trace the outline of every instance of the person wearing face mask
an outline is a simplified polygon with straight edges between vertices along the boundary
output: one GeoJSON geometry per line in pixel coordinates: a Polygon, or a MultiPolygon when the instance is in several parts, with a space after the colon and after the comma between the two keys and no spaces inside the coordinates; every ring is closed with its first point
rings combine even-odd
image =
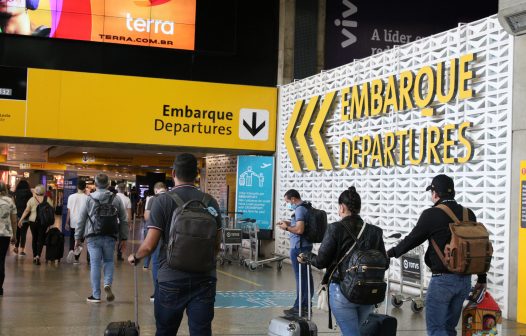
{"type": "MultiPolygon", "coordinates": [[[[299,315],[299,280],[301,276],[302,293],[301,304],[303,317],[307,314],[308,305],[307,278],[307,268],[303,267],[300,275],[298,268],[299,264],[297,259],[300,254],[312,251],[313,244],[302,238],[305,227],[305,223],[308,212],[307,207],[303,206],[303,202],[298,191],[290,188],[285,194],[284,199],[288,209],[294,212],[290,221],[284,220],[277,223],[281,229],[289,232],[290,246],[290,257],[295,274],[296,288],[297,292],[296,299],[292,308],[285,310],[284,313],[289,316],[294,316],[299,315]]],[[[309,274],[310,279],[310,283],[313,284],[312,274],[309,274]]],[[[311,285],[311,297],[313,293],[313,286],[311,285]]]]}
{"type": "MultiPolygon", "coordinates": [[[[364,227],[365,223],[359,214],[361,209],[361,199],[354,186],[341,193],[338,199],[338,215],[342,219],[329,225],[317,254],[310,252],[299,254],[298,261],[302,263],[309,263],[319,269],[327,269],[322,282],[329,285],[329,305],[341,331],[342,335],[349,336],[360,335],[360,326],[366,319],[373,309],[374,305],[357,304],[350,301],[345,297],[340,288],[340,282],[345,273],[345,263],[339,263],[356,241],[355,237],[370,250],[376,250],[385,255],[385,249],[382,229],[369,223],[364,227]]],[[[386,267],[388,262],[386,257],[386,267]]]]}
{"type": "MultiPolygon", "coordinates": [[[[441,174],[434,177],[431,184],[425,190],[431,192],[431,199],[434,204],[431,208],[424,210],[414,228],[398,245],[387,252],[388,256],[397,258],[428,240],[429,246],[425,255],[425,263],[431,269],[432,277],[426,294],[426,320],[427,336],[447,336],[456,335],[456,329],[462,310],[464,301],[470,292],[471,286],[471,275],[454,274],[448,271],[435,251],[432,242],[436,242],[440,251],[444,250],[445,245],[451,241],[451,232],[448,225],[453,221],[438,205],[445,205],[459,218],[463,218],[464,208],[455,201],[455,192],[453,179],[447,175],[441,174]]],[[[472,294],[473,298],[483,296],[486,289],[486,274],[479,274],[477,283],[472,294]]],[[[472,210],[467,209],[469,221],[476,222],[476,217],[472,210]]]]}

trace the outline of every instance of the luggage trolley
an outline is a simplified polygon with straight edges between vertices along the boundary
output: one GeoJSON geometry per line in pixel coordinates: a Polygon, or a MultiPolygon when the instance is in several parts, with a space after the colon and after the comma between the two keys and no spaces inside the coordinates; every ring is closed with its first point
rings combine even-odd
{"type": "Polygon", "coordinates": [[[242,230],[232,226],[234,222],[230,220],[229,212],[223,212],[222,215],[222,224],[221,247],[221,252],[218,258],[220,265],[223,266],[227,261],[230,265],[234,261],[240,261],[240,251],[242,243],[242,230]]]}
{"type": "Polygon", "coordinates": [[[391,302],[393,306],[398,308],[402,306],[404,302],[411,301],[411,310],[415,313],[421,313],[425,306],[424,293],[424,257],[425,251],[423,245],[421,245],[400,257],[400,290],[398,294],[393,294],[391,298],[391,302]],[[419,295],[416,296],[404,295],[403,290],[404,286],[413,287],[419,289],[419,295]]]}
{"type": "Polygon", "coordinates": [[[282,268],[283,260],[288,257],[276,255],[268,259],[259,260],[259,246],[258,231],[259,229],[255,219],[241,219],[237,222],[242,232],[242,241],[241,250],[249,250],[248,259],[241,255],[240,264],[246,267],[253,272],[258,268],[263,266],[269,263],[276,262],[278,263],[277,268],[279,272],[282,268]]]}

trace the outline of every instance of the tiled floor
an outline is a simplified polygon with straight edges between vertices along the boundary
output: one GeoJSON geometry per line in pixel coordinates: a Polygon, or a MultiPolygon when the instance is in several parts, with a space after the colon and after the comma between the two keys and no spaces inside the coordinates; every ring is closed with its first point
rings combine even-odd
{"type": "MultiPolygon", "coordinates": [[[[0,299],[0,336],[50,335],[103,335],[105,327],[110,321],[119,321],[133,319],[133,270],[128,264],[117,261],[113,288],[117,299],[112,303],[90,304],[84,300],[90,295],[89,269],[83,256],[81,265],[66,264],[34,266],[31,261],[31,257],[17,258],[10,253],[6,267],[6,281],[4,285],[5,294],[0,299]]],[[[255,291],[283,291],[290,294],[294,289],[293,274],[289,265],[285,264],[281,272],[277,271],[275,265],[252,272],[235,264],[219,267],[218,278],[218,291],[247,291],[242,295],[255,291]]],[[[213,335],[266,335],[268,323],[273,317],[281,315],[283,307],[272,307],[276,300],[250,299],[253,304],[265,308],[216,308],[213,326],[213,335]]],[[[149,300],[152,290],[151,271],[143,271],[142,266],[138,273],[140,293],[139,307],[141,331],[142,336],[155,334],[155,323],[153,313],[153,305],[149,300]]],[[[397,317],[399,322],[398,335],[404,336],[415,335],[425,335],[424,314],[413,314],[408,305],[400,309],[392,309],[391,314],[397,317]]],[[[327,329],[327,314],[315,309],[314,318],[322,335],[337,335],[340,333],[327,329]]],[[[512,336],[526,335],[526,326],[505,321],[503,327],[503,335],[512,336]]],[[[188,329],[184,320],[179,335],[188,335],[188,329]]],[[[315,273],[315,283],[319,283],[321,275],[315,273]]]]}

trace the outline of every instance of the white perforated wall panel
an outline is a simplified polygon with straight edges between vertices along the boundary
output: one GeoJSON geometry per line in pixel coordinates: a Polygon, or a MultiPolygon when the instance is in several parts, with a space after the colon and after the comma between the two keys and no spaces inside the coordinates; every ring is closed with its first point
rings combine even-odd
{"type": "Polygon", "coordinates": [[[218,156],[216,157],[206,157],[206,192],[213,196],[216,200],[220,200],[222,198],[221,191],[227,184],[226,179],[227,174],[237,174],[237,156],[218,156]]]}
{"type": "MultiPolygon", "coordinates": [[[[304,199],[313,201],[316,206],[327,211],[331,221],[337,220],[337,199],[340,193],[351,185],[355,185],[362,198],[362,215],[368,222],[381,226],[387,234],[398,231],[405,235],[413,228],[421,212],[431,205],[429,193],[424,191],[433,176],[439,173],[445,173],[454,177],[458,201],[474,211],[478,219],[490,229],[495,251],[492,267],[488,276],[490,290],[507,315],[508,259],[507,244],[509,233],[511,127],[512,39],[500,26],[495,16],[387,51],[285,86],[280,88],[280,106],[279,137],[277,157],[278,177],[276,200],[276,219],[290,217],[282,201],[283,194],[290,188],[298,189],[304,199]],[[477,58],[472,67],[476,74],[471,86],[477,92],[474,98],[436,106],[435,116],[423,118],[420,109],[392,113],[376,118],[367,118],[351,122],[341,122],[340,117],[340,100],[339,95],[327,118],[322,133],[330,155],[335,158],[339,157],[339,142],[342,137],[350,138],[355,134],[373,134],[412,128],[418,129],[429,126],[442,126],[447,123],[458,124],[468,120],[474,124],[467,133],[474,146],[474,157],[468,164],[404,166],[358,169],[342,169],[294,172],[284,142],[284,135],[296,101],[338,90],[378,78],[385,78],[404,70],[416,71],[425,65],[432,65],[469,53],[475,53],[477,58]]],[[[277,230],[276,253],[288,255],[288,239],[283,231],[277,230]]],[[[316,152],[311,150],[316,161],[316,152]]]]}

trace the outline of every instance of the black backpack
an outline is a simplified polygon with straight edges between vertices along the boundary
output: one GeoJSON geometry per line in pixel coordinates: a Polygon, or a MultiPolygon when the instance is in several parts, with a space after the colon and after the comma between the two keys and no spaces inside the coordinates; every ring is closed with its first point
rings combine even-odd
{"type": "Polygon", "coordinates": [[[321,243],[325,234],[327,227],[327,216],[326,211],[314,208],[310,202],[303,202],[300,206],[305,207],[308,211],[305,220],[305,226],[303,234],[301,236],[309,242],[312,243],[321,243]]]}
{"type": "Polygon", "coordinates": [[[199,273],[207,272],[213,270],[216,264],[216,240],[218,232],[218,225],[215,216],[209,211],[208,206],[212,198],[209,194],[205,194],[202,200],[191,200],[185,203],[174,191],[167,194],[176,202],[177,206],[173,213],[167,243],[167,262],[170,268],[176,269],[181,271],[199,273]]]}
{"type": "Polygon", "coordinates": [[[53,207],[47,202],[47,196],[44,196],[43,201],[37,205],[37,210],[36,208],[37,214],[36,221],[41,225],[47,227],[52,226],[55,222],[55,215],[53,207]]]}
{"type": "Polygon", "coordinates": [[[386,292],[386,284],[384,280],[384,276],[388,266],[387,258],[383,253],[378,250],[368,248],[364,241],[360,239],[362,234],[368,225],[364,222],[358,238],[353,235],[346,223],[342,223],[349,234],[355,241],[355,243],[341,260],[345,270],[345,274],[339,274],[340,278],[340,289],[343,295],[351,302],[356,304],[371,305],[380,303],[384,300],[386,292]]]}
{"type": "Polygon", "coordinates": [[[109,199],[108,203],[102,203],[98,200],[90,196],[90,197],[95,203],[91,214],[89,214],[88,218],[91,223],[93,227],[93,231],[96,235],[100,235],[113,236],[118,234],[119,232],[118,209],[113,203],[115,196],[116,195],[112,194],[109,199]]]}

